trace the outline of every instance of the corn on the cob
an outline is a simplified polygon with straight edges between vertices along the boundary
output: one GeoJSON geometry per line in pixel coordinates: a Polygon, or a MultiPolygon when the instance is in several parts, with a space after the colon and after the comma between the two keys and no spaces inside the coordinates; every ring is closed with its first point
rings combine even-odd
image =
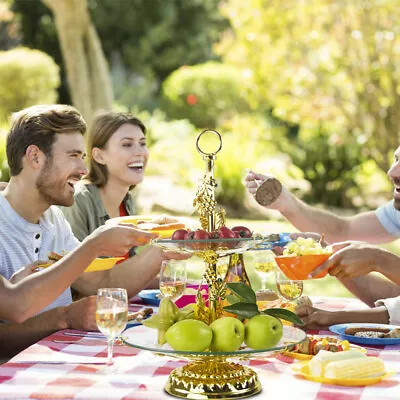
{"type": "Polygon", "coordinates": [[[374,357],[367,357],[365,358],[351,359],[339,361],[335,361],[331,362],[325,367],[324,376],[327,378],[331,378],[360,379],[371,378],[380,376],[385,373],[385,367],[383,362],[381,359],[374,357]]]}
{"type": "Polygon", "coordinates": [[[315,376],[324,376],[324,370],[326,366],[330,362],[361,358],[365,359],[367,355],[357,350],[350,350],[333,353],[325,350],[320,350],[316,356],[308,363],[309,369],[311,374],[315,376]]]}

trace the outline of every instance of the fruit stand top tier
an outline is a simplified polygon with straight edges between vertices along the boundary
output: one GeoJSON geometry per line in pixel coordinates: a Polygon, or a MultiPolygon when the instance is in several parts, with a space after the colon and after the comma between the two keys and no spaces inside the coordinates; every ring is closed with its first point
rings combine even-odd
{"type": "Polygon", "coordinates": [[[167,250],[182,251],[192,253],[206,260],[212,255],[219,256],[223,256],[236,253],[240,253],[253,247],[263,239],[249,238],[222,238],[216,239],[194,240],[188,240],[154,239],[153,243],[167,250]]]}

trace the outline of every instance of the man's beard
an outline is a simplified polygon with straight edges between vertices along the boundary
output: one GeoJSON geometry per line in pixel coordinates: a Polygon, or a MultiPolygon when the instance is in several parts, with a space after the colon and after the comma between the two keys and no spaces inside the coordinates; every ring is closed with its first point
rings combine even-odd
{"type": "Polygon", "coordinates": [[[68,207],[74,204],[74,195],[62,195],[65,191],[65,185],[61,180],[57,180],[57,176],[61,175],[58,173],[59,169],[53,166],[53,161],[50,156],[46,161],[36,183],[36,186],[39,192],[43,199],[50,205],[66,206],[68,207]]]}

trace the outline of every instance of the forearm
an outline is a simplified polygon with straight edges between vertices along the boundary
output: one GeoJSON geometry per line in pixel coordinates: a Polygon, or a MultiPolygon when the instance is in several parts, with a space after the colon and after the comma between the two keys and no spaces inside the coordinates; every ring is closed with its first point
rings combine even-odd
{"type": "Polygon", "coordinates": [[[99,287],[119,287],[126,288],[129,297],[133,297],[140,291],[147,287],[153,281],[160,270],[161,263],[163,259],[161,249],[149,246],[138,254],[117,265],[110,270],[83,274],[79,279],[74,282],[73,287],[80,293],[86,296],[91,295],[95,295],[99,287]]]}
{"type": "Polygon", "coordinates": [[[147,287],[155,278],[159,272],[163,258],[161,249],[149,245],[148,247],[135,256],[128,259],[116,267],[120,270],[112,271],[110,279],[112,287],[125,287],[127,290],[129,297],[135,296],[140,291],[147,287]]]}
{"type": "Polygon", "coordinates": [[[388,251],[382,249],[382,256],[377,262],[377,266],[376,271],[384,275],[394,283],[400,286],[400,257],[388,251]]]}
{"type": "Polygon", "coordinates": [[[346,219],[337,216],[327,211],[310,206],[299,199],[290,194],[285,202],[285,206],[280,209],[281,214],[293,224],[299,231],[306,232],[316,232],[325,235],[325,239],[329,242],[341,241],[347,238],[348,222],[346,219]]]}
{"type": "Polygon", "coordinates": [[[369,306],[373,307],[375,302],[379,299],[396,297],[400,295],[400,287],[384,278],[371,274],[350,279],[339,279],[345,287],[361,300],[369,306]]]}
{"type": "Polygon", "coordinates": [[[31,318],[20,324],[9,323],[1,324],[0,327],[0,357],[5,358],[9,358],[45,337],[56,331],[67,328],[64,309],[60,307],[52,309],[32,318],[31,318]]]}
{"type": "Polygon", "coordinates": [[[16,322],[22,322],[33,315],[40,311],[65,291],[92,261],[96,256],[96,252],[93,245],[88,244],[78,248],[67,255],[61,260],[50,267],[28,277],[14,285],[3,282],[3,286],[7,291],[0,296],[2,304],[1,317],[8,320],[16,322]]]}
{"type": "Polygon", "coordinates": [[[332,324],[353,323],[375,323],[388,324],[389,320],[389,315],[387,309],[383,306],[375,307],[363,310],[351,311],[341,311],[333,312],[333,317],[332,324]]]}

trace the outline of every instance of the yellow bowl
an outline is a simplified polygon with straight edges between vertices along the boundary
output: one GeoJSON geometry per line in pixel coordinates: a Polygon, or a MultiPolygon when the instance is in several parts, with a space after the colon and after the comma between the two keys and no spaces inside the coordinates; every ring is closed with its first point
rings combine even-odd
{"type": "Polygon", "coordinates": [[[375,384],[381,381],[386,378],[391,376],[396,373],[391,371],[380,376],[376,377],[360,379],[349,379],[341,378],[339,379],[327,378],[319,376],[311,375],[310,370],[309,372],[308,362],[301,362],[292,366],[292,370],[299,375],[304,378],[312,381],[327,384],[337,385],[344,386],[367,386],[375,384]]]}
{"type": "MultiPolygon", "coordinates": [[[[308,275],[318,267],[330,257],[333,253],[328,253],[324,254],[307,255],[299,256],[276,256],[275,258],[277,263],[279,267],[282,271],[289,279],[296,280],[304,280],[309,279],[308,275]]],[[[324,271],[314,278],[321,278],[325,276],[328,271],[324,271]]]]}
{"type": "Polygon", "coordinates": [[[96,271],[107,270],[113,268],[116,263],[120,260],[124,260],[124,257],[111,257],[107,258],[97,258],[86,268],[85,272],[91,272],[96,271]]]}

